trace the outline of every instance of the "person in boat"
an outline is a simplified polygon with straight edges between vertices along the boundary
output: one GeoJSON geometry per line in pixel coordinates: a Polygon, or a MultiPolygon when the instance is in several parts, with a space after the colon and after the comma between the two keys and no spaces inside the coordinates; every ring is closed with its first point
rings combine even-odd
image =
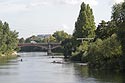
{"type": "Polygon", "coordinates": [[[19,60],[22,62],[23,60],[24,59],[19,60]]]}

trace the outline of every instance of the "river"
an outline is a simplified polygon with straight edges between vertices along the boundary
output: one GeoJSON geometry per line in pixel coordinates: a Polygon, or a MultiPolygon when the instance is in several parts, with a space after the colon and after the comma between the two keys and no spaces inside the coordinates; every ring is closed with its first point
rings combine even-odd
{"type": "Polygon", "coordinates": [[[116,73],[105,71],[90,71],[87,66],[81,66],[76,63],[67,62],[63,64],[57,63],[51,63],[54,61],[65,61],[61,58],[51,58],[51,57],[46,55],[46,53],[42,52],[31,52],[27,53],[19,53],[20,57],[16,59],[10,60],[6,63],[1,63],[0,66],[0,83],[125,83],[125,74],[123,73],[116,73]],[[22,62],[21,60],[22,58],[22,62]]]}

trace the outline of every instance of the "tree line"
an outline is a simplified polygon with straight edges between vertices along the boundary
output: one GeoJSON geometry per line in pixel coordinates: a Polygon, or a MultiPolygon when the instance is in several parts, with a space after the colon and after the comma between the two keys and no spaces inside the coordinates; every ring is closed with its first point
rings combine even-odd
{"type": "Polygon", "coordinates": [[[66,39],[67,38],[68,38],[72,36],[62,30],[61,31],[57,31],[47,37],[43,38],[41,38],[37,36],[33,35],[31,37],[25,38],[27,39],[21,38],[19,39],[19,43],[33,43],[30,41],[33,41],[37,43],[46,43],[50,42],[54,43],[58,43],[66,39]]]}
{"type": "Polygon", "coordinates": [[[89,5],[90,4],[85,4],[84,1],[81,5],[81,9],[80,10],[79,15],[76,22],[75,23],[75,28],[72,37],[68,38],[61,42],[64,49],[64,56],[67,58],[69,58],[74,61],[83,62],[87,62],[90,68],[101,69],[105,69],[120,70],[124,70],[125,68],[125,2],[118,4],[113,5],[112,9],[112,13],[111,20],[106,22],[107,21],[102,20],[101,23],[99,23],[97,27],[95,25],[93,12],[89,5]],[[79,38],[93,38],[93,40],[82,40],[84,41],[76,40],[79,38]]]}
{"type": "MultiPolygon", "coordinates": [[[[67,38],[71,37],[72,36],[62,30],[61,31],[57,31],[47,37],[43,38],[39,37],[34,35],[25,39],[24,38],[20,38],[19,41],[19,43],[50,43],[48,42],[55,43],[60,43],[66,39],[67,38]]],[[[33,46],[28,46],[26,47],[21,47],[20,51],[21,51],[25,52],[24,51],[29,52],[33,52],[36,51],[34,52],[39,51],[46,51],[46,50],[39,47],[33,46]]],[[[53,49],[52,48],[52,52],[56,52],[61,53],[63,52],[63,48],[61,47],[53,49]]]]}

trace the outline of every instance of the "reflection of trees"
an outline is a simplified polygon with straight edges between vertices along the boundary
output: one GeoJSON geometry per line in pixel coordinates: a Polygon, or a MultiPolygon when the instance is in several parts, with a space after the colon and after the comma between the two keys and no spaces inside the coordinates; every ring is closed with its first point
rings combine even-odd
{"type": "Polygon", "coordinates": [[[125,75],[124,73],[112,72],[114,71],[108,70],[90,70],[89,68],[89,76],[98,80],[99,82],[100,83],[107,83],[105,82],[111,83],[109,82],[114,83],[125,83],[125,79],[123,78],[125,75]]]}
{"type": "Polygon", "coordinates": [[[116,72],[114,72],[111,70],[98,70],[90,69],[86,66],[73,65],[75,66],[75,73],[80,74],[78,75],[84,79],[91,78],[94,78],[94,80],[92,79],[91,82],[92,80],[97,82],[95,83],[125,83],[125,78],[124,80],[125,74],[125,72],[120,73],[116,72]]]}
{"type": "Polygon", "coordinates": [[[88,78],[89,77],[88,68],[89,67],[85,66],[74,65],[75,69],[75,73],[80,75],[80,76],[84,78],[88,78]]]}

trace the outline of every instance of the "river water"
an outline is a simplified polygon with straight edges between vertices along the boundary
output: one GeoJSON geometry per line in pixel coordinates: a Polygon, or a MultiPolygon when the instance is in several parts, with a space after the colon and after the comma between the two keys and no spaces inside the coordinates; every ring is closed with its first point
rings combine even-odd
{"type": "Polygon", "coordinates": [[[87,66],[81,66],[76,63],[67,62],[63,64],[57,63],[51,63],[54,61],[65,61],[61,58],[51,58],[51,57],[46,55],[46,53],[42,52],[31,52],[29,53],[19,53],[20,57],[16,59],[10,60],[6,63],[1,63],[0,66],[0,83],[125,83],[125,74],[123,73],[116,73],[105,71],[93,71],[88,69],[87,66]],[[19,61],[22,59],[24,61],[19,61]]]}

